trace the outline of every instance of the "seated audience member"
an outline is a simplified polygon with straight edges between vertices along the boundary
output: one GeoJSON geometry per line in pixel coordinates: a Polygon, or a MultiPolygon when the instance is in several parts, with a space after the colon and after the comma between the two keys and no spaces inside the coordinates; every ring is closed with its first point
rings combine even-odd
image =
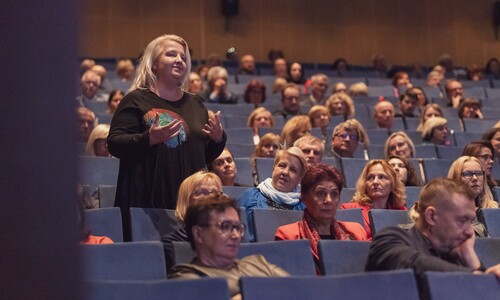
{"type": "Polygon", "coordinates": [[[463,97],[463,89],[462,84],[459,80],[451,79],[447,81],[445,88],[446,94],[448,101],[448,102],[447,106],[455,108],[458,108],[461,101],[462,101],[463,97]]]}
{"type": "Polygon", "coordinates": [[[112,90],[112,85],[108,78],[106,78],[107,71],[105,67],[102,65],[98,65],[96,64],[90,68],[90,70],[96,73],[100,76],[100,83],[99,88],[98,88],[101,93],[106,93],[111,90],[112,90]]]}
{"type": "Polygon", "coordinates": [[[121,90],[113,90],[110,94],[108,98],[108,108],[106,111],[107,114],[114,114],[119,104],[125,95],[121,90]]]}
{"type": "Polygon", "coordinates": [[[77,192],[80,196],[75,198],[77,199],[76,204],[78,223],[78,227],[80,235],[79,238],[79,243],[82,244],[92,245],[99,244],[110,244],[114,242],[108,237],[104,236],[99,236],[91,235],[91,231],[86,227],[85,219],[84,206],[85,199],[84,201],[85,194],[82,186],[80,185],[77,192]]]}
{"type": "Polygon", "coordinates": [[[442,83],[445,78],[445,69],[440,65],[438,64],[433,67],[432,71],[437,72],[439,77],[439,82],[442,83]]]}
{"type": "Polygon", "coordinates": [[[500,61],[496,58],[493,58],[489,59],[486,65],[484,70],[485,74],[485,77],[489,79],[500,79],[500,61]]]}
{"type": "Polygon", "coordinates": [[[329,126],[330,122],[330,115],[327,107],[322,105],[316,105],[310,108],[308,115],[311,123],[312,128],[319,128],[321,129],[322,137],[323,141],[326,141],[327,131],[327,127],[329,126]]]}
{"type": "Polygon", "coordinates": [[[435,103],[431,103],[431,104],[426,105],[423,110],[420,117],[420,122],[416,130],[421,132],[425,123],[429,118],[436,117],[444,117],[443,111],[439,105],[435,103]]]}
{"type": "Polygon", "coordinates": [[[187,88],[187,92],[193,93],[196,94],[201,93],[203,90],[203,82],[199,74],[195,72],[190,72],[190,74],[188,76],[187,88]]]}
{"type": "Polygon", "coordinates": [[[255,66],[255,59],[253,55],[248,54],[241,56],[239,63],[239,69],[238,74],[251,75],[257,75],[257,70],[255,66]]]}
{"type": "Polygon", "coordinates": [[[238,97],[227,90],[227,84],[228,74],[226,69],[220,66],[216,66],[209,69],[207,76],[208,84],[208,88],[201,92],[199,95],[205,102],[215,103],[230,104],[234,104],[238,102],[238,97]]]}
{"type": "Polygon", "coordinates": [[[405,269],[412,268],[416,275],[422,300],[426,299],[425,288],[425,272],[430,271],[484,273],[494,273],[500,279],[500,264],[485,270],[474,249],[475,237],[471,225],[475,218],[475,210],[473,197],[463,184],[444,178],[436,178],[422,188],[416,210],[419,216],[415,225],[409,229],[403,229],[399,227],[390,227],[383,229],[375,236],[371,245],[367,262],[365,267],[367,271],[379,271],[405,269]]]}
{"type": "Polygon", "coordinates": [[[352,158],[354,153],[357,149],[359,142],[364,143],[365,146],[369,144],[368,136],[363,126],[355,119],[350,119],[346,121],[337,125],[334,129],[332,133],[331,150],[331,156],[338,158],[345,157],[352,158]]]}
{"type": "Polygon", "coordinates": [[[334,86],[332,90],[332,94],[341,93],[347,93],[347,86],[342,82],[337,82],[334,86]]]}
{"type": "Polygon", "coordinates": [[[306,83],[305,75],[302,68],[301,64],[297,62],[295,62],[291,64],[288,75],[287,80],[289,83],[293,83],[298,85],[302,85],[306,83]]]}
{"type": "Polygon", "coordinates": [[[328,76],[322,73],[319,73],[311,76],[311,92],[308,98],[301,103],[303,105],[307,105],[311,106],[318,105],[325,105],[326,99],[325,95],[329,84],[329,80],[328,76]]]}
{"type": "Polygon", "coordinates": [[[400,72],[396,72],[393,77],[392,84],[394,87],[394,96],[399,98],[400,94],[400,90],[406,91],[408,89],[413,87],[413,85],[411,84],[409,76],[407,72],[401,71],[400,72]]]}
{"type": "Polygon", "coordinates": [[[301,149],[306,159],[308,167],[311,167],[321,163],[322,158],[324,153],[324,145],[322,141],[317,137],[308,134],[296,140],[293,146],[301,149]]]}
{"type": "Polygon", "coordinates": [[[94,60],[90,59],[83,59],[80,65],[80,76],[84,74],[86,71],[91,70],[89,69],[97,63],[94,60]]]}
{"type": "Polygon", "coordinates": [[[420,108],[422,108],[429,104],[429,101],[425,92],[421,87],[413,87],[407,90],[410,93],[415,94],[418,100],[417,105],[420,108]]]}
{"type": "Polygon", "coordinates": [[[286,79],[280,77],[275,79],[272,89],[272,92],[273,94],[282,93],[283,90],[287,84],[287,83],[286,79]]]}
{"type": "Polygon", "coordinates": [[[335,217],[343,185],[343,180],[342,176],[337,169],[329,165],[321,163],[308,169],[301,182],[301,199],[307,207],[304,211],[303,220],[282,226],[277,229],[275,236],[275,240],[295,240],[306,239],[310,241],[311,250],[316,264],[316,269],[318,272],[320,258],[318,248],[318,243],[321,239],[336,240],[359,240],[363,241],[367,240],[366,232],[360,224],[353,222],[347,222],[337,221],[335,217]]]}
{"type": "Polygon", "coordinates": [[[266,98],[266,88],[263,82],[255,79],[250,81],[246,87],[244,94],[244,100],[246,103],[250,103],[254,105],[256,108],[260,106],[265,102],[266,98]]]}
{"type": "Polygon", "coordinates": [[[286,122],[282,130],[281,135],[282,140],[284,143],[285,148],[291,147],[297,139],[311,133],[312,128],[311,123],[309,117],[304,115],[305,116],[295,116],[286,122]]]}
{"type": "Polygon", "coordinates": [[[410,138],[404,131],[398,131],[391,134],[387,139],[385,143],[384,150],[385,156],[388,157],[391,155],[396,155],[408,159],[413,158],[415,154],[415,147],[413,142],[410,138]]]}
{"type": "Polygon", "coordinates": [[[420,186],[420,181],[414,168],[410,161],[405,158],[398,156],[394,155],[390,155],[386,160],[393,168],[402,184],[406,186],[420,186]]]}
{"type": "Polygon", "coordinates": [[[172,266],[173,260],[173,242],[188,241],[188,237],[185,224],[185,218],[187,209],[196,203],[213,195],[218,195],[222,194],[222,184],[219,177],[214,173],[203,171],[199,171],[184,179],[179,188],[175,214],[178,221],[183,226],[175,231],[163,235],[161,239],[163,244],[165,255],[167,270],[172,266]]]}
{"type": "Polygon", "coordinates": [[[123,82],[125,82],[132,81],[135,68],[133,63],[130,59],[126,59],[122,58],[124,59],[119,59],[116,64],[115,70],[118,78],[123,82]]]}
{"type": "Polygon", "coordinates": [[[102,102],[106,102],[107,98],[105,94],[98,93],[100,84],[101,84],[101,79],[99,75],[93,71],[89,70],[82,75],[80,83],[82,94],[76,98],[79,106],[85,106],[85,103],[89,101],[102,102]]]}
{"type": "MultiPolygon", "coordinates": [[[[291,147],[286,150],[279,150],[275,158],[272,177],[264,180],[257,187],[245,190],[238,198],[239,206],[244,207],[246,211],[248,224],[253,224],[253,216],[252,211],[256,208],[266,208],[286,210],[304,210],[305,206],[300,197],[300,181],[307,169],[307,165],[306,160],[301,150],[296,147],[291,147]]],[[[249,240],[255,242],[253,225],[249,225],[249,240]]]]}
{"type": "Polygon", "coordinates": [[[462,153],[462,156],[471,156],[475,157],[481,161],[485,168],[486,181],[490,189],[492,189],[497,186],[497,182],[492,177],[492,172],[495,156],[494,157],[495,152],[491,143],[488,141],[480,140],[482,141],[478,141],[472,142],[466,145],[462,153]]]}
{"type": "Polygon", "coordinates": [[[333,70],[336,71],[336,75],[339,77],[347,77],[350,69],[350,67],[346,59],[342,58],[338,58],[333,62],[332,67],[333,70]]]}
{"type": "Polygon", "coordinates": [[[479,81],[484,79],[484,75],[480,67],[476,64],[471,64],[473,65],[468,66],[466,71],[467,73],[467,79],[473,81],[479,81]]]}
{"type": "Polygon", "coordinates": [[[381,78],[386,78],[387,76],[388,68],[385,61],[384,55],[380,53],[374,53],[372,56],[372,65],[374,72],[375,76],[381,78]]]}
{"type": "Polygon", "coordinates": [[[440,72],[436,71],[432,71],[428,73],[427,78],[427,86],[432,87],[437,87],[439,88],[441,86],[441,82],[443,78],[443,76],[440,72]]]}
{"type": "Polygon", "coordinates": [[[464,119],[464,118],[475,119],[483,119],[483,114],[481,111],[481,107],[480,102],[476,100],[471,98],[467,98],[462,100],[459,106],[458,110],[458,114],[459,118],[464,119]]]}
{"type": "Polygon", "coordinates": [[[495,127],[487,131],[483,134],[482,139],[483,140],[489,141],[492,145],[494,150],[494,157],[499,158],[500,158],[500,126],[495,125],[495,127]]]}
{"type": "Polygon", "coordinates": [[[368,92],[368,88],[366,84],[363,82],[359,82],[350,85],[348,94],[351,96],[367,96],[368,92]]]}
{"type": "Polygon", "coordinates": [[[300,93],[299,88],[296,84],[292,84],[288,84],[283,88],[282,93],[282,100],[281,98],[282,107],[280,110],[273,112],[273,115],[278,116],[282,116],[286,122],[291,117],[304,114],[300,110],[300,103],[299,101],[300,97],[300,93]]]}
{"type": "Polygon", "coordinates": [[[254,144],[258,143],[260,138],[259,135],[259,128],[274,128],[274,118],[270,111],[269,111],[264,107],[258,107],[251,112],[248,118],[247,123],[248,127],[253,128],[254,138],[254,144]]]}
{"type": "Polygon", "coordinates": [[[286,79],[288,72],[288,66],[286,60],[283,58],[276,58],[273,63],[274,75],[275,73],[276,78],[281,78],[286,79]]]}
{"type": "Polygon", "coordinates": [[[94,113],[90,110],[84,107],[77,107],[76,110],[79,126],[80,141],[83,142],[87,142],[96,122],[96,118],[94,113]]]}
{"type": "Polygon", "coordinates": [[[354,117],[355,113],[355,108],[354,103],[351,97],[344,92],[339,92],[331,95],[329,99],[327,100],[326,105],[331,116],[342,115],[345,121],[346,120],[354,117]]]}
{"type": "Polygon", "coordinates": [[[223,186],[244,186],[236,182],[235,181],[237,172],[237,168],[234,159],[233,155],[226,146],[222,153],[213,161],[207,165],[209,171],[215,173],[219,177],[221,181],[223,186]]]}
{"type": "Polygon", "coordinates": [[[384,128],[390,130],[392,130],[391,129],[393,125],[395,114],[395,109],[393,105],[390,101],[384,100],[379,102],[374,106],[374,118],[378,128],[384,128]]]}
{"type": "Polygon", "coordinates": [[[416,94],[410,91],[407,91],[399,97],[398,104],[398,109],[396,112],[396,117],[400,117],[405,118],[409,117],[410,118],[416,117],[415,112],[415,111],[418,106],[418,98],[416,94]]]}
{"type": "Polygon", "coordinates": [[[85,153],[90,156],[110,157],[111,156],[108,150],[107,145],[107,139],[109,132],[110,128],[110,124],[99,124],[93,128],[88,140],[85,153]]]}
{"type": "Polygon", "coordinates": [[[197,70],[195,72],[199,75],[202,80],[203,83],[205,83],[207,82],[207,78],[209,67],[208,65],[204,64],[200,64],[196,69],[197,70]]]}
{"type": "Polygon", "coordinates": [[[252,255],[236,260],[242,236],[245,234],[245,224],[241,223],[236,202],[225,195],[216,195],[198,202],[188,207],[184,220],[187,235],[192,249],[196,252],[196,256],[190,263],[176,265],[169,271],[168,279],[196,279],[206,277],[218,277],[226,278],[232,300],[241,299],[239,280],[242,276],[263,277],[280,277],[289,276],[287,272],[275,265],[271,264],[261,255],[252,255]]]}
{"type": "Polygon", "coordinates": [[[448,122],[445,118],[438,117],[434,117],[427,120],[424,125],[422,131],[422,138],[425,143],[431,143],[431,144],[448,146],[451,144],[450,139],[448,128],[447,126],[448,122]]]}
{"type": "Polygon", "coordinates": [[[366,165],[361,174],[356,184],[356,193],[351,203],[345,203],[341,204],[341,209],[361,208],[363,216],[365,232],[366,231],[369,239],[373,236],[370,228],[369,209],[383,209],[406,210],[405,203],[406,198],[405,193],[405,188],[398,177],[396,173],[389,163],[383,160],[370,160],[366,165]]]}
{"type": "Polygon", "coordinates": [[[282,148],[281,136],[273,133],[267,133],[262,137],[256,146],[252,155],[251,158],[252,173],[254,185],[256,187],[259,183],[258,176],[256,168],[256,158],[258,157],[275,158],[278,150],[282,148]]]}

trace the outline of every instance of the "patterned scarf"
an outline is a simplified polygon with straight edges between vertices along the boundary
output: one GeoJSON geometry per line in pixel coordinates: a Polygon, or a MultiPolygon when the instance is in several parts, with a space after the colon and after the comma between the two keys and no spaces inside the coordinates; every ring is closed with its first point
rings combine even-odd
{"type": "Polygon", "coordinates": [[[293,207],[300,203],[300,185],[294,188],[294,190],[290,192],[283,192],[279,191],[272,186],[272,178],[267,178],[266,180],[260,183],[257,187],[264,196],[269,199],[278,204],[282,204],[293,207]]]}

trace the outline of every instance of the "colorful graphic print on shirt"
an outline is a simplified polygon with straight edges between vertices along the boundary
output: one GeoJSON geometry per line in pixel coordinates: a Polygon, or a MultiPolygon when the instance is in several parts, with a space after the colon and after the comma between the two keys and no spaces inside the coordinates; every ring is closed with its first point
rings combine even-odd
{"type": "Polygon", "coordinates": [[[161,109],[157,109],[153,108],[144,115],[145,122],[150,128],[154,122],[157,112],[159,116],[158,125],[160,126],[164,126],[170,123],[175,120],[180,120],[182,124],[181,126],[179,135],[164,142],[165,146],[169,148],[175,148],[181,145],[183,142],[188,140],[189,128],[187,124],[183,118],[178,114],[169,110],[161,109]]]}

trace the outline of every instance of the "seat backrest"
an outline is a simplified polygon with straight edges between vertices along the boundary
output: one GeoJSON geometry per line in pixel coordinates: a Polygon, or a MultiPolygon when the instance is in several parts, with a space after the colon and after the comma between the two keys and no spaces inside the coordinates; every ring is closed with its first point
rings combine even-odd
{"type": "Polygon", "coordinates": [[[354,208],[350,209],[337,209],[335,218],[339,221],[350,222],[354,222],[358,223],[362,226],[364,226],[363,216],[362,213],[361,208],[354,208]]]}
{"type": "Polygon", "coordinates": [[[159,241],[163,235],[174,231],[181,227],[181,225],[175,217],[175,210],[151,208],[141,208],[131,207],[130,210],[132,241],[159,241]]]}
{"type": "Polygon", "coordinates": [[[355,188],[343,188],[340,196],[339,207],[341,203],[346,203],[351,202],[355,194],[356,190],[355,188]]]}
{"type": "Polygon", "coordinates": [[[455,160],[462,155],[463,147],[451,146],[446,146],[438,145],[436,147],[438,158],[443,159],[448,159],[455,160]]]}
{"type": "Polygon", "coordinates": [[[79,182],[82,184],[89,185],[89,190],[91,194],[97,189],[99,185],[116,185],[118,176],[119,164],[119,159],[113,158],[93,156],[81,156],[78,158],[79,166],[79,182]]]}
{"type": "Polygon", "coordinates": [[[87,229],[89,229],[92,235],[102,236],[106,236],[110,238],[115,242],[123,242],[123,236],[122,219],[121,215],[120,208],[116,207],[105,208],[88,210],[84,210],[85,218],[85,222],[87,229]]]}
{"type": "Polygon", "coordinates": [[[237,172],[235,180],[238,183],[249,187],[253,187],[253,183],[252,168],[250,162],[250,158],[248,157],[236,157],[235,156],[234,161],[237,167],[237,172]]]}
{"type": "Polygon", "coordinates": [[[463,147],[467,145],[469,143],[473,141],[481,140],[482,136],[482,133],[476,132],[455,132],[453,136],[454,136],[456,146],[459,147],[463,147]]]}
{"type": "Polygon", "coordinates": [[[258,176],[259,182],[261,182],[268,178],[271,178],[273,169],[274,159],[275,158],[271,158],[257,157],[256,160],[256,169],[258,176]]]}
{"type": "Polygon", "coordinates": [[[418,145],[415,145],[415,157],[418,158],[437,158],[437,156],[436,149],[434,144],[422,144],[418,145]]]}
{"type": "Polygon", "coordinates": [[[116,194],[116,185],[99,185],[98,189],[99,201],[99,207],[101,208],[114,207],[115,198],[116,194]]]}
{"type": "Polygon", "coordinates": [[[405,206],[409,209],[413,206],[416,201],[418,201],[420,192],[422,188],[421,186],[406,186],[405,189],[406,201],[405,206]]]}
{"type": "Polygon", "coordinates": [[[488,209],[482,208],[480,212],[479,216],[483,223],[486,227],[490,236],[494,238],[500,238],[500,209],[492,208],[488,209]]]}
{"type": "Polygon", "coordinates": [[[322,275],[331,275],[355,273],[360,273],[364,272],[366,261],[368,257],[369,250],[371,243],[369,242],[353,241],[329,240],[320,240],[319,244],[320,264],[320,270],[322,275]]]}
{"type": "Polygon", "coordinates": [[[367,162],[367,161],[363,159],[349,158],[341,158],[341,163],[346,186],[348,188],[355,188],[356,182],[357,181],[367,162]]]}
{"type": "Polygon", "coordinates": [[[476,238],[475,240],[474,247],[477,255],[486,268],[488,268],[497,264],[500,263],[500,238],[476,238]]]}
{"type": "Polygon", "coordinates": [[[452,299],[457,300],[474,299],[479,297],[483,300],[489,300],[498,299],[500,292],[500,285],[497,278],[493,274],[487,275],[478,275],[470,273],[454,272],[432,272],[430,271],[425,273],[425,278],[429,291],[428,299],[452,299]]]}
{"type": "Polygon", "coordinates": [[[278,227],[288,224],[296,222],[302,219],[303,215],[303,211],[282,210],[270,209],[253,209],[252,212],[253,216],[255,239],[258,242],[274,241],[275,234],[278,227]]]}
{"type": "Polygon", "coordinates": [[[247,158],[251,157],[255,148],[255,145],[251,144],[231,143],[226,143],[226,146],[230,151],[233,155],[234,158],[238,158],[247,157],[247,158]]]}
{"type": "Polygon", "coordinates": [[[156,280],[166,278],[166,273],[164,253],[161,242],[153,242],[148,242],[120,243],[97,245],[81,245],[83,258],[84,276],[85,280],[156,280]]]}
{"type": "Polygon", "coordinates": [[[469,119],[465,118],[467,119],[463,119],[464,126],[466,132],[481,133],[483,133],[493,127],[498,120],[499,119],[469,119]]]}
{"type": "Polygon", "coordinates": [[[406,224],[409,222],[408,211],[402,210],[380,209],[372,209],[369,211],[370,227],[372,232],[372,236],[375,236],[377,232],[386,227],[397,226],[402,224],[406,224]]]}
{"type": "Polygon", "coordinates": [[[240,279],[240,284],[242,295],[244,300],[277,299],[297,300],[308,299],[320,300],[343,299],[362,299],[379,300],[394,299],[417,300],[419,299],[416,281],[413,271],[409,269],[404,270],[379,272],[370,272],[357,274],[324,276],[325,277],[299,276],[274,278],[252,277],[244,277],[240,279]]]}
{"type": "Polygon", "coordinates": [[[369,144],[367,147],[368,154],[370,159],[385,159],[384,146],[384,145],[369,144]]]}
{"type": "Polygon", "coordinates": [[[226,279],[220,278],[202,278],[195,280],[157,280],[153,281],[149,280],[104,281],[93,281],[84,283],[86,293],[85,300],[139,300],[143,299],[154,300],[174,300],[178,299],[189,300],[227,300],[230,296],[226,279]]]}
{"type": "Polygon", "coordinates": [[[424,159],[423,161],[424,173],[426,182],[428,182],[433,179],[437,177],[446,177],[451,166],[453,162],[453,160],[447,159],[424,159]]]}
{"type": "Polygon", "coordinates": [[[226,129],[224,130],[227,136],[227,142],[230,143],[252,144],[253,142],[253,130],[250,128],[246,127],[244,128],[232,128],[226,129]]]}
{"type": "Polygon", "coordinates": [[[230,197],[237,200],[241,193],[247,189],[248,189],[248,187],[234,186],[223,186],[223,192],[230,197]]]}

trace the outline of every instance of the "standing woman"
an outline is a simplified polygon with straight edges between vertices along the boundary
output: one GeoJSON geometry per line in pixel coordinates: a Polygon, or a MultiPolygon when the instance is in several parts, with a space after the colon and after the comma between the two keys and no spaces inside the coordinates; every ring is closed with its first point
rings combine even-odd
{"type": "Polygon", "coordinates": [[[108,142],[109,152],[120,160],[120,164],[115,205],[121,207],[123,214],[127,214],[129,207],[148,207],[174,209],[176,205],[178,187],[184,179],[199,170],[219,156],[224,148],[226,139],[220,121],[220,112],[216,112],[214,120],[209,120],[207,110],[198,96],[185,92],[188,77],[191,67],[191,60],[186,41],[175,35],[163,35],[153,40],[144,51],[130,92],[123,98],[113,117],[108,142]]]}

